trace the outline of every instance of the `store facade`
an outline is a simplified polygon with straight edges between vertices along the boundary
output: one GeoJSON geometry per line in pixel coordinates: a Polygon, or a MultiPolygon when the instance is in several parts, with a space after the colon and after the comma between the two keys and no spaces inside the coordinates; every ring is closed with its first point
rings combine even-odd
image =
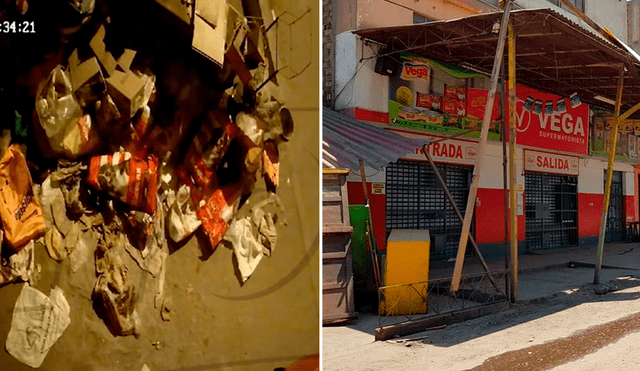
{"type": "MultiPolygon", "coordinates": [[[[612,106],[607,109],[584,102],[579,94],[558,95],[518,83],[516,90],[517,149],[516,156],[518,238],[520,253],[558,248],[596,246],[602,212],[607,162],[606,154],[610,145],[612,106]]],[[[469,132],[481,126],[490,79],[485,75],[409,52],[400,52],[393,61],[379,57],[369,73],[375,74],[376,97],[368,102],[359,95],[360,107],[342,111],[362,120],[386,124],[388,129],[410,138],[431,138],[437,142],[430,144],[428,150],[446,181],[459,208],[464,211],[479,144],[479,132],[469,132]],[[381,95],[387,97],[385,104],[381,103],[381,95]],[[456,139],[443,139],[455,135],[456,139]]],[[[461,226],[421,149],[417,149],[400,160],[382,169],[367,169],[369,186],[376,198],[371,205],[378,248],[383,249],[385,239],[393,229],[430,229],[432,259],[449,259],[455,257],[461,226]]],[[[508,111],[501,113],[499,98],[492,109],[488,141],[485,150],[471,231],[484,256],[501,256],[505,250],[505,210],[504,163],[501,128],[508,111]]],[[[636,133],[636,120],[626,120],[621,127],[617,145],[606,241],[624,240],[627,223],[638,220],[638,154],[639,129],[636,133]]],[[[357,204],[362,187],[359,177],[353,174],[349,178],[350,204],[357,204]]],[[[362,39],[357,39],[352,51],[354,58],[373,58],[379,50],[362,48],[362,39]]],[[[352,36],[344,35],[343,41],[352,36]]]]}

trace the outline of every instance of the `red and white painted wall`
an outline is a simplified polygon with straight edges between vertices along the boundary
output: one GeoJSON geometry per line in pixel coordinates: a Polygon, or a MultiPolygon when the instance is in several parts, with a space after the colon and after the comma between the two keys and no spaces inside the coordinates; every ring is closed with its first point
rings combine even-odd
{"type": "MultiPolygon", "coordinates": [[[[561,173],[578,175],[578,225],[579,243],[583,246],[595,245],[599,231],[604,197],[604,171],[608,165],[605,158],[571,155],[566,153],[556,154],[543,150],[519,146],[516,153],[517,191],[523,194],[522,201],[526,200],[526,192],[524,174],[525,170],[534,170],[552,173],[561,173]],[[525,159],[527,155],[537,162],[525,166],[525,159]]],[[[488,142],[486,147],[482,173],[479,180],[475,212],[475,238],[481,249],[487,255],[500,254],[503,250],[502,243],[505,239],[504,222],[505,218],[504,201],[502,143],[488,142]]],[[[366,168],[367,182],[375,235],[378,248],[383,250],[386,245],[386,196],[380,188],[384,189],[385,177],[384,170],[366,168]]],[[[428,147],[435,162],[468,165],[475,165],[478,146],[478,141],[455,139],[433,144],[428,147]]],[[[640,174],[640,166],[636,168],[632,164],[616,162],[613,170],[623,172],[623,216],[627,223],[638,219],[638,188],[636,180],[640,174]]],[[[353,174],[348,178],[349,204],[364,204],[362,185],[359,175],[353,174]]],[[[526,232],[525,225],[524,204],[521,204],[522,213],[518,217],[518,238],[523,249],[526,232]]],[[[406,137],[434,137],[409,129],[390,128],[406,137]]],[[[412,152],[403,157],[410,160],[427,161],[419,148],[412,152]]]]}

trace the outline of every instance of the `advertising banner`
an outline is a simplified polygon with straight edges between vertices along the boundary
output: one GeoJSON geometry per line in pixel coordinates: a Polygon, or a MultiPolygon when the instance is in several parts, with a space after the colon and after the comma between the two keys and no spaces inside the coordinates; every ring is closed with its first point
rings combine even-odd
{"type": "MultiPolygon", "coordinates": [[[[485,76],[419,56],[407,53],[401,53],[402,68],[397,76],[391,76],[389,80],[389,125],[417,129],[441,135],[454,135],[470,129],[480,127],[486,102],[487,90],[481,89],[467,89],[467,79],[485,76]],[[440,76],[435,90],[433,80],[435,76],[440,76]],[[443,89],[442,84],[446,81],[443,89]],[[449,76],[444,79],[445,74],[449,76]]],[[[489,140],[500,140],[500,128],[498,122],[492,122],[489,135],[489,140]]],[[[499,113],[499,105],[496,100],[492,120],[498,119],[499,113]]],[[[469,138],[479,138],[479,131],[463,135],[469,138]]]]}
{"type": "Polygon", "coordinates": [[[584,154],[588,154],[589,112],[589,106],[576,99],[565,98],[555,95],[538,91],[528,87],[517,85],[516,94],[517,143],[538,148],[584,154]]]}
{"type": "MultiPolygon", "coordinates": [[[[636,162],[640,160],[640,150],[638,147],[640,144],[640,120],[627,120],[620,123],[618,131],[615,153],[617,161],[636,162]]],[[[608,157],[609,152],[613,140],[612,136],[613,130],[613,119],[610,112],[596,111],[593,116],[592,121],[593,125],[592,129],[590,155],[601,157],[608,157]]]]}

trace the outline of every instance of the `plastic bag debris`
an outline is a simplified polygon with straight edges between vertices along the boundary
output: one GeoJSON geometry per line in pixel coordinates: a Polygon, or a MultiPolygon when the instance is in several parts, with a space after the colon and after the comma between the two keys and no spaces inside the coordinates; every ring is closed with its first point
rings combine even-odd
{"type": "Polygon", "coordinates": [[[13,314],[11,326],[6,343],[6,350],[15,358],[31,367],[36,368],[40,367],[49,350],[70,324],[70,308],[62,290],[56,286],[51,292],[49,297],[45,296],[42,292],[25,284],[17,300],[13,314]]]}
{"type": "Polygon", "coordinates": [[[275,246],[277,233],[276,229],[277,215],[264,209],[269,205],[276,205],[282,210],[279,200],[274,194],[272,196],[255,204],[252,208],[249,216],[233,221],[224,237],[225,240],[230,242],[238,264],[238,268],[241,274],[242,282],[245,282],[252,274],[261,260],[263,255],[271,256],[275,246]]]}
{"type": "Polygon", "coordinates": [[[48,79],[44,81],[39,87],[36,99],[36,109],[40,124],[45,131],[49,143],[54,152],[72,158],[89,153],[99,147],[99,139],[89,115],[83,115],[81,106],[76,100],[70,78],[61,66],[57,66],[51,73],[48,79]]]}
{"type": "Polygon", "coordinates": [[[104,191],[129,205],[134,209],[151,214],[155,214],[157,200],[156,196],[158,180],[157,172],[158,162],[153,155],[145,160],[133,156],[127,152],[117,152],[112,155],[95,156],[91,158],[87,183],[96,189],[104,191]]]}
{"type": "Polygon", "coordinates": [[[130,212],[127,217],[128,227],[128,234],[130,243],[125,243],[126,250],[142,269],[152,274],[154,277],[158,275],[165,262],[168,252],[167,242],[165,236],[165,219],[163,209],[159,208],[154,216],[140,212],[130,212]]]}
{"type": "Polygon", "coordinates": [[[90,258],[97,247],[98,242],[91,230],[87,230],[83,232],[80,232],[78,237],[77,242],[69,252],[69,259],[72,271],[74,273],[90,258]]]}
{"type": "MultiPolygon", "coordinates": [[[[11,255],[8,259],[2,259],[2,264],[0,267],[0,286],[3,286],[7,284],[20,281],[29,282],[33,280],[34,270],[35,254],[34,241],[30,241],[23,249],[16,253],[11,255]]],[[[0,235],[0,247],[1,245],[2,239],[0,235]]]]}
{"type": "Polygon", "coordinates": [[[7,241],[14,251],[18,251],[29,241],[43,234],[45,230],[45,226],[42,209],[33,192],[31,176],[27,167],[26,161],[17,144],[12,144],[5,152],[0,161],[0,197],[4,200],[0,204],[0,217],[7,241]]]}
{"type": "Polygon", "coordinates": [[[167,203],[170,205],[168,223],[169,235],[174,242],[180,242],[193,233],[201,224],[201,223],[196,214],[195,206],[190,195],[190,188],[183,184],[175,195],[173,190],[168,190],[167,203]]]}
{"type": "Polygon", "coordinates": [[[96,261],[96,269],[99,275],[93,291],[93,298],[98,306],[104,309],[104,319],[110,331],[116,336],[138,335],[139,318],[135,309],[135,288],[128,279],[128,268],[123,264],[119,255],[111,249],[104,251],[105,247],[99,245],[98,253],[96,261]]]}
{"type": "MultiPolygon", "coordinates": [[[[68,218],[66,204],[80,204],[79,195],[72,193],[76,188],[76,181],[82,168],[81,163],[66,167],[62,166],[47,177],[40,188],[39,197],[43,206],[43,211],[46,228],[44,243],[46,249],[50,257],[55,260],[60,261],[69,255],[73,273],[77,270],[87,258],[89,254],[95,250],[96,242],[90,230],[91,226],[87,219],[89,215],[75,221],[68,218]],[[76,199],[68,201],[69,195],[76,199]],[[71,185],[71,191],[66,187],[71,185]]],[[[75,205],[74,209],[81,211],[85,208],[75,205]]]]}
{"type": "MultiPolygon", "coordinates": [[[[77,119],[82,115],[82,111],[73,94],[73,88],[68,75],[60,65],[55,67],[47,79],[43,81],[38,90],[36,101],[36,109],[42,128],[45,130],[47,137],[52,138],[63,132],[70,122],[77,119]]],[[[56,143],[50,140],[52,146],[56,143]]]]}
{"type": "Polygon", "coordinates": [[[236,220],[232,223],[224,237],[225,240],[231,242],[234,254],[237,260],[239,270],[241,274],[242,282],[245,282],[251,275],[261,260],[263,253],[262,245],[258,242],[256,237],[253,232],[251,217],[241,219],[236,220]]]}

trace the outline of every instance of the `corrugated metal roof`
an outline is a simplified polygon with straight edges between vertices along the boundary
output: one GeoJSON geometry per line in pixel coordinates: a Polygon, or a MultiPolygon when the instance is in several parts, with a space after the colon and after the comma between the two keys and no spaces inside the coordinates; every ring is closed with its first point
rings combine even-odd
{"type": "MultiPolygon", "coordinates": [[[[595,97],[599,96],[615,99],[621,65],[626,66],[623,99],[623,111],[640,101],[640,80],[636,68],[639,61],[619,42],[612,43],[554,10],[548,9],[513,10],[509,18],[516,34],[516,79],[518,83],[565,97],[577,92],[583,102],[602,105],[595,97]]],[[[396,53],[406,51],[489,75],[492,71],[498,36],[495,27],[501,20],[502,12],[480,14],[458,19],[411,25],[362,29],[352,33],[387,46],[380,54],[392,56],[396,53]]],[[[505,51],[505,63],[509,55],[505,51]]]]}
{"type": "Polygon", "coordinates": [[[345,168],[359,171],[359,159],[362,158],[365,166],[377,169],[387,165],[429,143],[429,138],[420,139],[408,138],[396,133],[346,116],[327,108],[323,106],[323,167],[336,168],[345,168]]]}

